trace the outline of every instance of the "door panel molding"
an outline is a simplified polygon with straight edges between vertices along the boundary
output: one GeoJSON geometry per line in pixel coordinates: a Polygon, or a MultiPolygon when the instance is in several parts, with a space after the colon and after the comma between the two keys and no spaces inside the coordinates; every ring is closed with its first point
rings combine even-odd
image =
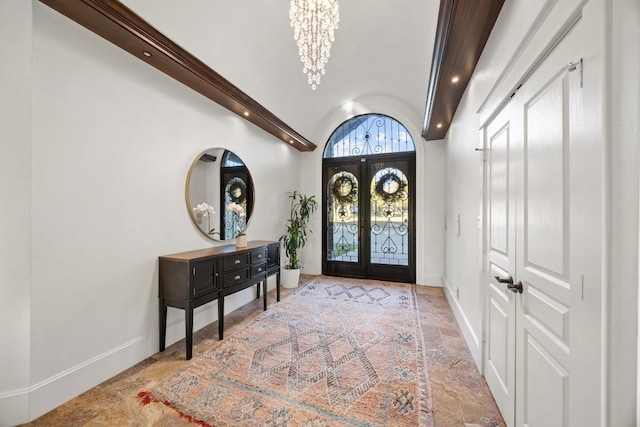
{"type": "Polygon", "coordinates": [[[569,345],[569,307],[548,295],[529,285],[527,293],[524,301],[525,311],[528,315],[534,318],[567,346],[569,345]]]}
{"type": "Polygon", "coordinates": [[[555,357],[546,351],[545,346],[530,335],[526,335],[525,365],[524,369],[530,388],[526,388],[524,398],[526,410],[523,417],[523,426],[568,426],[569,378],[569,372],[555,357]],[[540,394],[537,390],[545,389],[545,394],[540,394]],[[562,424],[557,424],[559,419],[562,424]]]}

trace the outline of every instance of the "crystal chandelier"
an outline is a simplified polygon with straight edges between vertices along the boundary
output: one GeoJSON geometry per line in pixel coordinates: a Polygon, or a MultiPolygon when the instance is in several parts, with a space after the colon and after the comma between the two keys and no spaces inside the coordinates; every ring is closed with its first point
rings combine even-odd
{"type": "Polygon", "coordinates": [[[300,58],[303,64],[303,72],[308,75],[308,81],[314,91],[325,73],[324,67],[329,58],[331,45],[334,40],[334,31],[338,28],[339,16],[338,0],[291,0],[290,13],[290,23],[294,30],[294,38],[297,42],[300,58]]]}

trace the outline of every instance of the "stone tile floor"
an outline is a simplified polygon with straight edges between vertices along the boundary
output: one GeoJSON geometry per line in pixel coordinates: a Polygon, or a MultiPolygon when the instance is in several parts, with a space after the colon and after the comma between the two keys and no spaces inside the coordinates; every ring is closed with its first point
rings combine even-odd
{"type": "MultiPolygon", "coordinates": [[[[436,427],[496,427],[505,425],[483,377],[479,374],[446,299],[442,288],[417,286],[417,291],[421,322],[427,351],[429,375],[433,394],[433,415],[436,427]]],[[[160,405],[141,405],[136,395],[150,382],[167,376],[185,364],[184,339],[168,347],[165,352],[155,354],[111,379],[95,387],[26,425],[31,426],[84,426],[88,427],[115,426],[153,426],[160,427],[193,425],[180,418],[173,410],[160,405]]],[[[261,300],[254,300],[225,317],[225,335],[230,335],[245,325],[261,311],[261,300]]],[[[217,345],[217,321],[194,333],[193,357],[217,345]]],[[[289,295],[294,289],[283,289],[282,297],[289,295]]],[[[271,291],[269,297],[270,305],[275,299],[275,291],[271,291]]],[[[311,280],[313,276],[303,275],[301,283],[311,280]]]]}

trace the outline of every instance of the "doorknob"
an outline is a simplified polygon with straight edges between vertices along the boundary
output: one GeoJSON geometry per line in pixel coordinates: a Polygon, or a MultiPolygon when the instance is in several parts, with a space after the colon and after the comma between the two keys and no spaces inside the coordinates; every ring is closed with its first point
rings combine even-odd
{"type": "Polygon", "coordinates": [[[506,283],[512,285],[514,284],[513,279],[511,276],[503,277],[505,278],[498,276],[494,276],[496,280],[500,283],[506,283]]]}
{"type": "Polygon", "coordinates": [[[523,293],[523,285],[521,281],[520,281],[516,284],[508,284],[507,287],[510,290],[515,293],[523,293]]]}

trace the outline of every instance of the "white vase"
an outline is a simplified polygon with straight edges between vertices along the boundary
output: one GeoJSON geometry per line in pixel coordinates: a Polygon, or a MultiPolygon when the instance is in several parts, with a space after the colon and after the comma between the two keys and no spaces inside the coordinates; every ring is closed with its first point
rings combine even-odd
{"type": "Polygon", "coordinates": [[[236,237],[236,247],[239,248],[243,248],[247,247],[247,236],[245,235],[241,235],[236,237]]]}
{"type": "Polygon", "coordinates": [[[300,269],[290,269],[283,267],[281,269],[281,286],[285,288],[296,288],[298,285],[300,274],[300,269]]]}

